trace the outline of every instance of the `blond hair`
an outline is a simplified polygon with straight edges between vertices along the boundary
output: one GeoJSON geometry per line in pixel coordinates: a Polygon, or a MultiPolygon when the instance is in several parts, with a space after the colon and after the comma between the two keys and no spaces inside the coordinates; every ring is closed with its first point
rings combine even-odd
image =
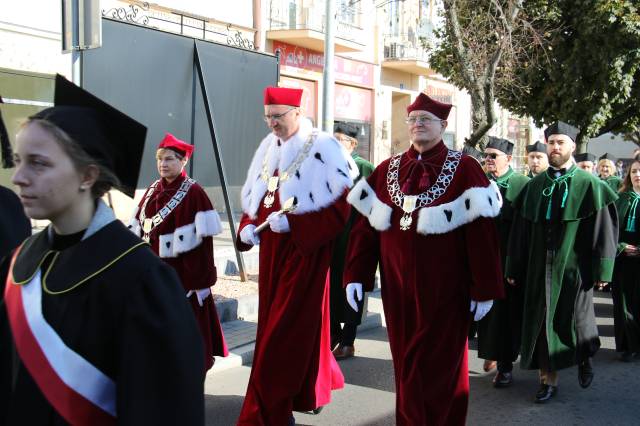
{"type": "Polygon", "coordinates": [[[608,159],[600,159],[597,164],[598,171],[602,164],[608,164],[611,169],[612,167],[612,171],[611,173],[612,175],[615,174],[617,169],[615,164],[612,160],[608,159]]]}

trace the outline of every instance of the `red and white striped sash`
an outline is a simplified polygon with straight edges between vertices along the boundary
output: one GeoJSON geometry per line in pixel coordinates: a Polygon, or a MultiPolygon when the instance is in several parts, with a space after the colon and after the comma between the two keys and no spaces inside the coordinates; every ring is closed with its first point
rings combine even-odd
{"type": "Polygon", "coordinates": [[[23,285],[16,285],[12,278],[13,261],[7,279],[4,298],[15,345],[21,360],[48,401],[67,422],[74,425],[112,425],[116,423],[116,383],[80,355],[68,347],[42,315],[42,294],[41,273],[40,269],[31,281],[23,285]]]}

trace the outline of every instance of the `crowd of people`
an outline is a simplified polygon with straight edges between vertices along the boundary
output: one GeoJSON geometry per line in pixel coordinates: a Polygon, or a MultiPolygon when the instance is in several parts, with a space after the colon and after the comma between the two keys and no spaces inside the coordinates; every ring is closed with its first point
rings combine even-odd
{"type": "MultiPolygon", "coordinates": [[[[578,129],[559,120],[545,129],[545,141],[527,146],[528,174],[519,174],[511,166],[514,143],[491,136],[483,152],[468,151],[480,159],[448,148],[442,141],[451,107],[421,93],[407,109],[407,149],[374,166],[356,154],[358,129],[347,123],[337,124],[332,135],[315,129],[300,109],[302,90],[268,86],[264,94],[264,119],[271,131],[257,147],[241,191],[242,216],[235,241],[241,252],[259,246],[259,308],[254,360],[238,425],[292,425],[295,411],[319,413],[345,381],[336,359],[352,358],[366,292],[373,290],[378,271],[396,384],[396,425],[463,425],[466,420],[469,390],[467,338],[478,336],[478,352],[489,372],[495,367],[494,387],[505,388],[514,382],[513,366],[519,356],[521,368],[539,370],[540,385],[533,400],[542,404],[557,395],[560,370],[577,364],[579,385],[587,389],[594,378],[593,356],[600,346],[592,292],[611,283],[614,305],[616,348],[625,362],[640,357],[640,290],[637,277],[640,255],[637,206],[640,200],[640,157],[629,165],[623,179],[616,179],[616,160],[607,154],[596,163],[591,154],[575,154],[578,129]]],[[[229,354],[210,289],[216,283],[212,237],[222,232],[221,220],[203,188],[184,171],[194,147],[168,133],[155,150],[159,178],[147,188],[126,228],[101,198],[112,187],[134,196],[146,135],[146,127],[58,75],[53,106],[29,117],[16,134],[13,182],[20,196],[2,187],[0,279],[0,425],[107,424],[204,424],[204,377],[217,357],[229,354]],[[50,220],[50,225],[32,236],[28,218],[50,220]]]]}

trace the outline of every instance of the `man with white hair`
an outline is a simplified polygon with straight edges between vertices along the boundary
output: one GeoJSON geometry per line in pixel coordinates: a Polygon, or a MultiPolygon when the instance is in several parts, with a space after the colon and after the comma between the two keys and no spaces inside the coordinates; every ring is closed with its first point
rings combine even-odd
{"type": "MultiPolygon", "coordinates": [[[[478,324],[478,356],[486,360],[497,360],[497,372],[493,380],[494,387],[501,388],[511,386],[513,379],[512,373],[513,363],[518,357],[520,342],[520,334],[522,311],[522,292],[520,288],[509,285],[505,282],[505,298],[501,300],[496,300],[492,309],[478,324]]],[[[511,166],[514,144],[508,140],[489,136],[489,141],[484,151],[485,159],[485,166],[488,178],[496,183],[502,195],[503,203],[499,216],[495,220],[500,242],[501,261],[503,266],[506,258],[509,235],[513,218],[513,212],[512,203],[529,180],[529,178],[514,171],[511,166]]]]}
{"type": "Polygon", "coordinates": [[[317,411],[330,402],[331,390],[344,387],[344,379],[330,349],[329,294],[328,273],[333,243],[346,224],[350,211],[346,196],[358,169],[346,151],[331,135],[312,128],[310,121],[303,117],[299,108],[303,90],[273,87],[265,89],[264,120],[272,131],[260,144],[251,163],[241,194],[243,214],[239,228],[238,248],[244,251],[259,243],[259,299],[258,326],[252,371],[238,425],[286,425],[295,422],[291,411],[317,411]]]}
{"type": "Polygon", "coordinates": [[[504,289],[497,234],[493,219],[500,212],[501,198],[497,186],[489,181],[477,161],[471,157],[447,148],[442,140],[452,105],[441,103],[421,93],[407,109],[407,127],[411,143],[406,151],[382,162],[367,179],[360,180],[349,193],[348,201],[362,214],[356,220],[350,239],[344,278],[348,299],[355,311],[363,290],[372,291],[378,263],[382,281],[382,297],[396,380],[396,425],[464,425],[466,418],[469,388],[467,357],[467,336],[471,319],[480,320],[491,308],[493,299],[504,297],[504,289]]]}

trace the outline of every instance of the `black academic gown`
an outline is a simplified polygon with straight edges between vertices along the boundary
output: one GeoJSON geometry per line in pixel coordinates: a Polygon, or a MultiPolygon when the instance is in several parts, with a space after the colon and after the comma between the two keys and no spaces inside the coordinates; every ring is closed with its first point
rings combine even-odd
{"type": "Polygon", "coordinates": [[[25,216],[24,211],[19,199],[15,193],[9,189],[0,185],[0,259],[7,255],[25,239],[31,234],[31,225],[29,219],[25,216]]]}
{"type": "MultiPolygon", "coordinates": [[[[84,240],[60,252],[43,282],[42,303],[43,316],[67,345],[116,383],[117,424],[136,425],[166,425],[171,424],[202,425],[204,421],[202,341],[192,313],[177,276],[173,269],[159,260],[145,244],[118,221],[112,221],[84,240]],[[98,271],[96,275],[74,287],[77,283],[98,271]],[[53,295],[48,292],[63,292],[53,295]]],[[[62,425],[67,423],[48,401],[17,354],[7,316],[7,308],[3,297],[0,304],[0,425],[62,425]]],[[[28,281],[42,263],[52,265],[51,240],[48,229],[25,240],[16,258],[12,275],[15,282],[28,281]]],[[[0,277],[0,295],[4,295],[5,277],[0,277]]]]}
{"type": "MultiPolygon", "coordinates": [[[[516,360],[519,352],[522,317],[523,292],[521,287],[509,285],[505,280],[504,284],[505,290],[505,298],[494,300],[492,308],[489,312],[478,324],[478,354],[480,358],[505,362],[512,362],[516,360]]],[[[499,215],[494,219],[500,242],[501,260],[504,269],[506,257],[508,241],[514,215],[512,203],[529,180],[526,176],[516,173],[511,168],[504,176],[496,180],[503,199],[503,204],[499,215]]]]}
{"type": "Polygon", "coordinates": [[[620,226],[618,250],[618,256],[615,263],[614,276],[612,284],[612,295],[614,306],[614,323],[616,351],[640,352],[640,257],[630,257],[623,254],[624,247],[629,244],[636,246],[640,245],[640,211],[630,209],[633,199],[629,193],[625,192],[620,195],[617,205],[620,217],[620,226]],[[635,227],[627,229],[629,217],[635,218],[635,227]]]}
{"type": "MultiPolygon", "coordinates": [[[[337,238],[333,248],[330,269],[330,310],[332,327],[332,331],[342,323],[354,325],[360,325],[363,313],[364,297],[358,303],[359,310],[356,312],[347,302],[342,280],[343,276],[345,259],[347,251],[350,233],[354,222],[359,213],[355,209],[350,212],[349,219],[344,229],[337,238]]],[[[373,165],[368,161],[360,157],[354,152],[352,156],[359,172],[356,182],[360,179],[369,177],[374,169],[373,165]]]]}

